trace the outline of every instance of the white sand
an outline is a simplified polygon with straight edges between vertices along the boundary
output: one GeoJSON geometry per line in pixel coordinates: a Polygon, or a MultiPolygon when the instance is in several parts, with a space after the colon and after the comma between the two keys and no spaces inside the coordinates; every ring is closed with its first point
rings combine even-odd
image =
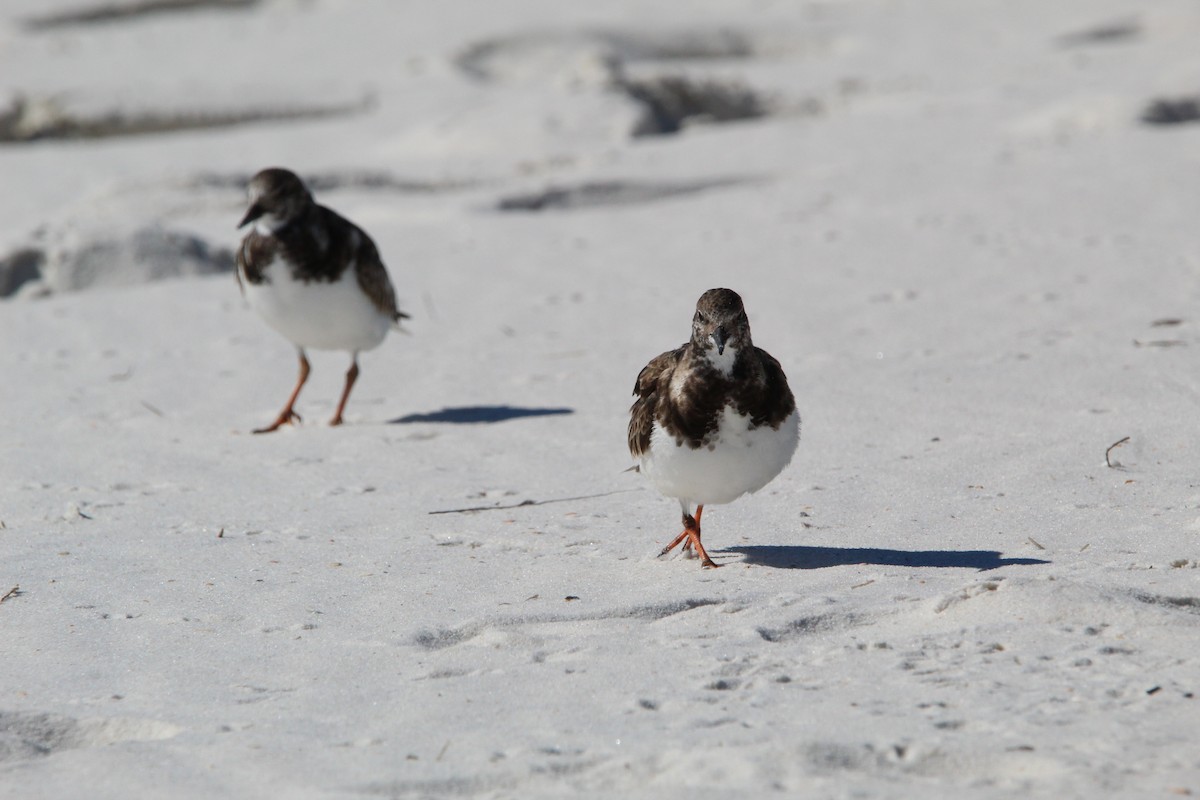
{"type": "Polygon", "coordinates": [[[0,307],[0,594],[21,587],[0,604],[0,796],[17,798],[642,797],[1173,797],[1200,794],[1200,534],[1197,199],[1200,124],[1151,127],[1137,118],[1153,98],[1200,92],[1200,10],[1185,0],[707,2],[274,2],[32,31],[21,19],[70,4],[9,0],[0,29],[0,98],[18,93],[72,116],[370,106],[350,115],[158,134],[0,145],[0,257],[22,246],[52,250],[62,271],[0,307]],[[236,179],[276,163],[331,182],[316,195],[375,235],[414,330],[366,355],[344,428],[326,428],[348,359],[320,353],[298,408],[306,424],[266,437],[247,434],[277,413],[295,377],[292,349],[244,307],[230,274],[111,289],[148,273],[123,255],[99,279],[70,283],[80,249],[154,226],[232,248],[243,200],[236,179]],[[796,461],[759,495],[705,513],[705,542],[724,569],[653,556],[678,530],[677,507],[626,469],[625,428],[633,378],[650,357],[685,340],[696,296],[722,284],[744,295],[757,343],[782,360],[805,420],[796,461]],[[607,81],[673,75],[734,81],[773,96],[771,117],[633,139],[643,108],[607,81]],[[605,206],[500,213],[503,198],[610,183],[605,206]],[[663,60],[670,50],[748,52],[743,58],[663,60]],[[370,186],[371,176],[431,184],[426,193],[370,186]],[[655,199],[649,193],[712,181],[710,189],[655,199]],[[1124,22],[1122,35],[1063,38],[1124,22]]]}

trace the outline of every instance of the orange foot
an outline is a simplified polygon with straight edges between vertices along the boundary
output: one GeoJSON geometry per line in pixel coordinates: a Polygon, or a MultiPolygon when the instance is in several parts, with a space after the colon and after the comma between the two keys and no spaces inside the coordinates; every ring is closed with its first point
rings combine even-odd
{"type": "Polygon", "coordinates": [[[253,430],[253,434],[260,434],[273,432],[285,424],[301,423],[301,417],[289,407],[283,410],[274,422],[265,427],[253,430]]]}
{"type": "Polygon", "coordinates": [[[299,361],[299,373],[297,382],[283,409],[273,423],[266,427],[254,430],[253,433],[258,434],[273,432],[283,425],[301,422],[300,416],[294,412],[293,408],[310,372],[310,365],[302,348],[298,351],[299,361]]]}
{"type": "Polygon", "coordinates": [[[695,517],[685,513],[683,515],[684,530],[669,544],[660,552],[659,557],[665,555],[682,543],[682,552],[687,553],[693,549],[700,558],[702,568],[717,568],[722,565],[717,564],[710,558],[702,544],[701,536],[700,520],[704,506],[699,505],[695,517]]]}

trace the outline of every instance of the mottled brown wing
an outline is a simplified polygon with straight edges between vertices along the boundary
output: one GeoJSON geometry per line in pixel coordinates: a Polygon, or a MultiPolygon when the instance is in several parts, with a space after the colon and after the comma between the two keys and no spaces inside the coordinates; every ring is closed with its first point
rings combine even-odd
{"type": "Polygon", "coordinates": [[[636,458],[648,451],[660,393],[669,391],[670,375],[682,356],[685,348],[681,347],[676,350],[665,352],[654,358],[641,370],[635,383],[634,393],[637,397],[630,410],[631,416],[628,431],[628,444],[631,454],[636,458]]]}
{"type": "Polygon", "coordinates": [[[755,426],[765,424],[776,429],[796,408],[794,398],[780,363],[766,351],[756,347],[755,349],[761,361],[766,377],[766,390],[759,408],[754,409],[752,422],[755,426]]]}
{"type": "Polygon", "coordinates": [[[356,276],[359,285],[379,310],[397,322],[401,319],[409,318],[409,315],[398,309],[394,289],[386,268],[381,259],[374,243],[365,233],[360,230],[360,241],[358,249],[354,256],[356,276]]]}
{"type": "Polygon", "coordinates": [[[245,242],[243,241],[237,252],[235,274],[240,294],[245,295],[245,289],[242,278],[242,273],[245,268],[244,258],[245,242]]]}
{"type": "Polygon", "coordinates": [[[244,280],[252,284],[262,283],[265,279],[263,273],[264,265],[270,263],[275,258],[278,245],[271,237],[262,236],[253,231],[245,236],[237,252],[236,259],[236,275],[240,289],[245,293],[244,280]]]}

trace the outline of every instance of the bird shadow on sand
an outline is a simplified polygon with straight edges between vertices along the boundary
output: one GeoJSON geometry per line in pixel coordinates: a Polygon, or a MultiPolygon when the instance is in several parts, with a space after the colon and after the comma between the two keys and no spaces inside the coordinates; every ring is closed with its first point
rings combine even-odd
{"type": "Polygon", "coordinates": [[[391,420],[389,424],[432,423],[459,424],[484,424],[501,422],[518,418],[552,416],[573,414],[575,409],[562,407],[553,407],[535,408],[499,405],[495,406],[479,406],[447,407],[433,412],[411,414],[391,420]]]}
{"type": "Polygon", "coordinates": [[[815,569],[851,565],[869,565],[938,568],[957,568],[987,571],[1007,566],[1026,566],[1052,563],[1046,560],[1029,558],[1006,558],[998,551],[977,550],[959,551],[952,550],[910,551],[873,548],[842,548],[793,545],[789,546],[745,546],[724,548],[720,553],[739,553],[745,556],[742,563],[753,564],[782,569],[815,569]]]}

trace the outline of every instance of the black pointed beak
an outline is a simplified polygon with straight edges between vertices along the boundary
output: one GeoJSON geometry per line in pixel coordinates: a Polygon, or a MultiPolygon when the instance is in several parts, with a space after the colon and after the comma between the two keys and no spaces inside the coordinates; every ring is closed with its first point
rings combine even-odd
{"type": "Polygon", "coordinates": [[[253,203],[249,208],[244,216],[238,224],[237,227],[239,229],[262,216],[265,212],[263,208],[257,203],[253,203]]]}
{"type": "Polygon", "coordinates": [[[710,337],[717,348],[719,355],[723,355],[728,336],[724,326],[718,326],[710,335],[710,337]]]}

